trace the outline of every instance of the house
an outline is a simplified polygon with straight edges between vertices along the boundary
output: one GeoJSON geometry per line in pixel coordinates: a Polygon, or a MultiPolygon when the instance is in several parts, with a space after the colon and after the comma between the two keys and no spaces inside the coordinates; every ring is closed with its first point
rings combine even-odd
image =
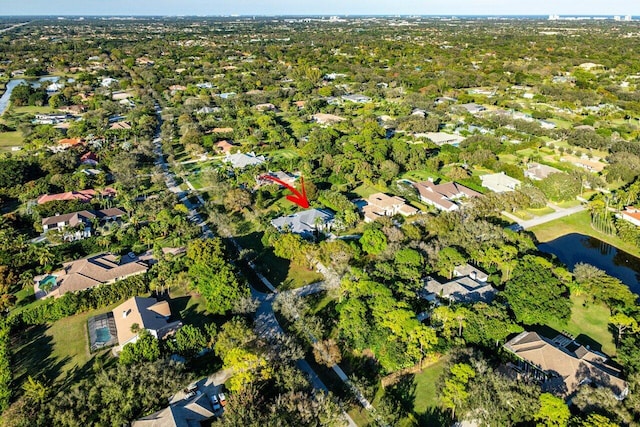
{"type": "Polygon", "coordinates": [[[216,151],[226,154],[230,154],[232,150],[235,146],[233,143],[227,140],[222,140],[214,144],[216,151]]]}
{"type": "Polygon", "coordinates": [[[407,204],[405,199],[397,196],[392,196],[382,193],[374,193],[366,201],[366,205],[362,209],[365,218],[365,222],[372,222],[384,216],[392,216],[399,214],[406,216],[414,215],[418,213],[418,209],[407,204]]]}
{"type": "Polygon", "coordinates": [[[144,329],[157,339],[161,339],[173,333],[182,326],[181,322],[177,320],[171,321],[171,310],[168,301],[159,301],[154,298],[148,298],[136,296],[126,301],[113,310],[113,314],[115,321],[118,339],[118,347],[115,352],[120,352],[126,344],[136,342],[139,337],[139,332],[144,329]],[[136,324],[138,328],[131,328],[136,324]]]}
{"type": "MultiPolygon", "coordinates": [[[[74,191],[69,192],[53,194],[49,194],[41,195],[37,200],[37,204],[43,204],[52,201],[77,200],[84,202],[88,202],[92,199],[98,194],[96,190],[90,189],[74,191]]],[[[107,186],[100,194],[104,197],[112,197],[116,195],[116,190],[107,186]]]]}
{"type": "Polygon", "coordinates": [[[89,151],[81,156],[80,160],[81,164],[93,166],[96,166],[98,163],[98,159],[96,155],[93,152],[89,151]]]}
{"type": "Polygon", "coordinates": [[[542,180],[549,176],[550,174],[555,173],[561,173],[561,171],[553,167],[533,162],[527,165],[527,170],[524,171],[524,176],[533,180],[542,180]]]}
{"type": "Polygon", "coordinates": [[[625,210],[620,213],[620,216],[625,220],[637,226],[640,226],[640,209],[633,207],[626,207],[625,210]]]}
{"type": "Polygon", "coordinates": [[[233,133],[234,131],[234,129],[230,127],[222,127],[224,128],[217,127],[219,128],[214,128],[209,132],[211,133],[220,134],[233,133]]]}
{"type": "Polygon", "coordinates": [[[479,176],[482,182],[482,186],[491,190],[497,193],[501,193],[506,192],[513,191],[519,187],[521,183],[520,181],[514,178],[508,176],[503,172],[499,172],[501,173],[490,174],[479,176]]]}
{"type": "Polygon", "coordinates": [[[428,276],[425,280],[425,285],[421,293],[423,298],[429,301],[434,301],[438,298],[446,299],[455,302],[460,303],[491,302],[498,291],[491,284],[487,284],[488,275],[480,270],[467,264],[454,268],[454,273],[455,279],[445,283],[442,283],[428,276]]]}
{"type": "Polygon", "coordinates": [[[133,427],[199,427],[214,417],[215,413],[208,395],[204,393],[173,403],[166,408],[147,416],[134,421],[131,425],[133,427]]]}
{"type": "Polygon", "coordinates": [[[327,125],[337,123],[345,120],[345,118],[331,114],[321,113],[317,113],[312,116],[312,119],[316,122],[323,125],[327,125]]]}
{"type": "Polygon", "coordinates": [[[342,96],[342,99],[348,101],[356,103],[368,103],[372,101],[373,100],[369,97],[364,95],[357,94],[354,94],[350,95],[346,95],[342,96]]]}
{"type": "Polygon", "coordinates": [[[122,122],[117,122],[113,123],[109,126],[109,130],[113,130],[117,131],[124,130],[129,130],[132,128],[130,124],[124,121],[120,121],[122,122]]]}
{"type": "Polygon", "coordinates": [[[254,106],[255,109],[259,111],[277,111],[277,107],[274,104],[270,103],[264,103],[262,104],[258,104],[254,106]]]}
{"type": "Polygon", "coordinates": [[[277,179],[285,183],[293,186],[298,178],[298,176],[290,174],[290,173],[282,171],[272,172],[270,171],[266,174],[260,175],[256,177],[256,181],[258,186],[267,185],[271,184],[272,185],[276,183],[266,177],[272,177],[277,179]]]}
{"type": "Polygon", "coordinates": [[[469,188],[455,182],[435,184],[429,180],[424,182],[414,183],[415,188],[418,190],[421,200],[426,203],[435,207],[440,210],[447,211],[451,211],[459,209],[459,205],[462,200],[468,198],[481,196],[481,194],[469,188]]]}
{"type": "Polygon", "coordinates": [[[298,234],[306,238],[313,238],[318,231],[328,232],[332,226],[335,215],[330,211],[325,209],[311,209],[300,212],[294,214],[273,219],[271,223],[274,227],[280,231],[288,231],[295,234],[298,234]]]}
{"type": "Polygon", "coordinates": [[[242,169],[249,166],[253,166],[262,164],[266,161],[265,157],[261,155],[257,157],[254,151],[246,154],[242,153],[231,154],[227,154],[224,160],[227,163],[231,163],[232,167],[238,169],[242,169]]]}
{"type": "Polygon", "coordinates": [[[476,281],[484,283],[488,281],[488,275],[484,272],[473,266],[467,263],[463,265],[456,266],[453,271],[453,275],[456,277],[465,277],[467,276],[471,278],[476,281]]]}
{"type": "Polygon", "coordinates": [[[466,139],[460,135],[456,135],[443,132],[427,132],[425,133],[415,133],[413,137],[423,137],[427,138],[437,145],[440,146],[447,144],[457,146],[466,139]]]}
{"type": "Polygon", "coordinates": [[[607,387],[611,389],[618,400],[623,400],[628,393],[627,383],[619,377],[620,371],[607,363],[608,359],[605,355],[590,349],[563,335],[559,335],[552,340],[542,336],[535,332],[525,331],[510,340],[503,347],[517,358],[517,365],[510,366],[520,375],[535,379],[540,382],[543,390],[565,397],[571,397],[583,383],[598,387],[607,387]]]}
{"type": "Polygon", "coordinates": [[[103,77],[101,81],[101,86],[104,87],[110,87],[114,84],[118,82],[118,80],[114,78],[107,77],[103,77]]]}
{"type": "Polygon", "coordinates": [[[48,217],[42,219],[42,224],[43,232],[45,233],[52,230],[59,230],[61,231],[68,227],[76,229],[78,226],[82,226],[82,230],[78,230],[70,236],[66,236],[65,235],[65,240],[71,237],[73,241],[91,236],[91,220],[96,217],[92,212],[84,210],[82,211],[48,217]]]}
{"type": "Polygon", "coordinates": [[[69,292],[75,292],[101,285],[115,282],[134,275],[146,273],[149,268],[147,264],[137,259],[127,256],[120,259],[109,252],[96,255],[65,263],[62,269],[49,275],[55,278],[55,285],[48,292],[41,289],[40,281],[36,281],[34,287],[36,298],[51,297],[58,298],[69,292]]]}
{"type": "Polygon", "coordinates": [[[80,145],[84,145],[84,140],[80,138],[64,138],[58,141],[58,145],[61,149],[65,149],[73,147],[80,145]]]}
{"type": "Polygon", "coordinates": [[[300,111],[300,109],[304,109],[307,103],[307,101],[301,100],[297,101],[294,101],[293,103],[300,111]]]}
{"type": "Polygon", "coordinates": [[[460,108],[471,114],[476,114],[480,112],[486,111],[486,107],[483,106],[475,103],[466,103],[468,104],[463,104],[459,105],[460,108]]]}

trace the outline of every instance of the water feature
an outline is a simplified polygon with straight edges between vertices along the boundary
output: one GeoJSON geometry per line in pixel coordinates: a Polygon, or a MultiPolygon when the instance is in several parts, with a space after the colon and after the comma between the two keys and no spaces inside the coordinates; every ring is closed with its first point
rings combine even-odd
{"type": "Polygon", "coordinates": [[[41,289],[47,293],[49,292],[56,286],[57,282],[57,277],[53,275],[48,275],[43,279],[39,281],[40,289],[41,289]]]}
{"type": "MultiPolygon", "coordinates": [[[[0,117],[8,107],[12,91],[17,86],[28,81],[24,79],[12,79],[7,83],[4,94],[0,98],[0,117]]],[[[30,80],[30,84],[35,88],[39,87],[42,82],[46,82],[53,83],[58,81],[60,77],[54,76],[50,76],[46,77],[43,77],[37,80],[33,81],[30,80]]]]}
{"type": "Polygon", "coordinates": [[[628,286],[635,294],[640,294],[640,259],[614,247],[596,238],[576,233],[572,233],[539,245],[540,251],[553,254],[571,270],[579,262],[590,264],[604,271],[611,276],[616,277],[628,286]]]}

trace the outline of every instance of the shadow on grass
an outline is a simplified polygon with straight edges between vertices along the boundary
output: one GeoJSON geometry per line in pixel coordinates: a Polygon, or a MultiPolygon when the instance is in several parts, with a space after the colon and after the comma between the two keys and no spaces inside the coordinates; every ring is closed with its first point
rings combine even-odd
{"type": "Polygon", "coordinates": [[[52,356],[53,348],[53,338],[44,334],[49,327],[42,325],[30,327],[23,331],[20,331],[19,336],[15,337],[11,347],[15,350],[12,352],[13,370],[15,376],[13,380],[13,390],[20,390],[20,385],[25,382],[28,376],[50,383],[54,381],[61,373],[64,366],[70,360],[70,356],[58,361],[52,356]]]}
{"type": "Polygon", "coordinates": [[[424,412],[420,414],[416,414],[416,418],[418,426],[425,427],[443,427],[452,425],[453,423],[449,414],[445,413],[439,408],[431,407],[424,412]]]}

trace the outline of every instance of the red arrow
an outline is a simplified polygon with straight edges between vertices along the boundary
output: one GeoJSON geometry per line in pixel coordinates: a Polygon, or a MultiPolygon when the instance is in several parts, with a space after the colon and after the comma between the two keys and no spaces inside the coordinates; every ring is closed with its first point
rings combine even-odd
{"type": "Polygon", "coordinates": [[[304,209],[309,208],[309,202],[307,198],[305,189],[304,185],[304,181],[302,176],[300,177],[301,185],[301,192],[294,187],[288,184],[277,178],[270,175],[264,175],[259,178],[273,181],[282,186],[290,190],[294,194],[286,196],[286,199],[296,204],[304,209]]]}

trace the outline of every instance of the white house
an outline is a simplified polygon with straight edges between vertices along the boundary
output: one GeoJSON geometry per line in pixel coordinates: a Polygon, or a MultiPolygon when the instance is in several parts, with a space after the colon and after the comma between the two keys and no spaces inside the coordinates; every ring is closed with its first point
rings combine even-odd
{"type": "Polygon", "coordinates": [[[499,172],[501,173],[490,174],[479,176],[482,182],[482,186],[497,193],[501,193],[506,192],[513,191],[519,187],[521,183],[520,181],[514,178],[508,176],[503,172],[499,172]]]}

